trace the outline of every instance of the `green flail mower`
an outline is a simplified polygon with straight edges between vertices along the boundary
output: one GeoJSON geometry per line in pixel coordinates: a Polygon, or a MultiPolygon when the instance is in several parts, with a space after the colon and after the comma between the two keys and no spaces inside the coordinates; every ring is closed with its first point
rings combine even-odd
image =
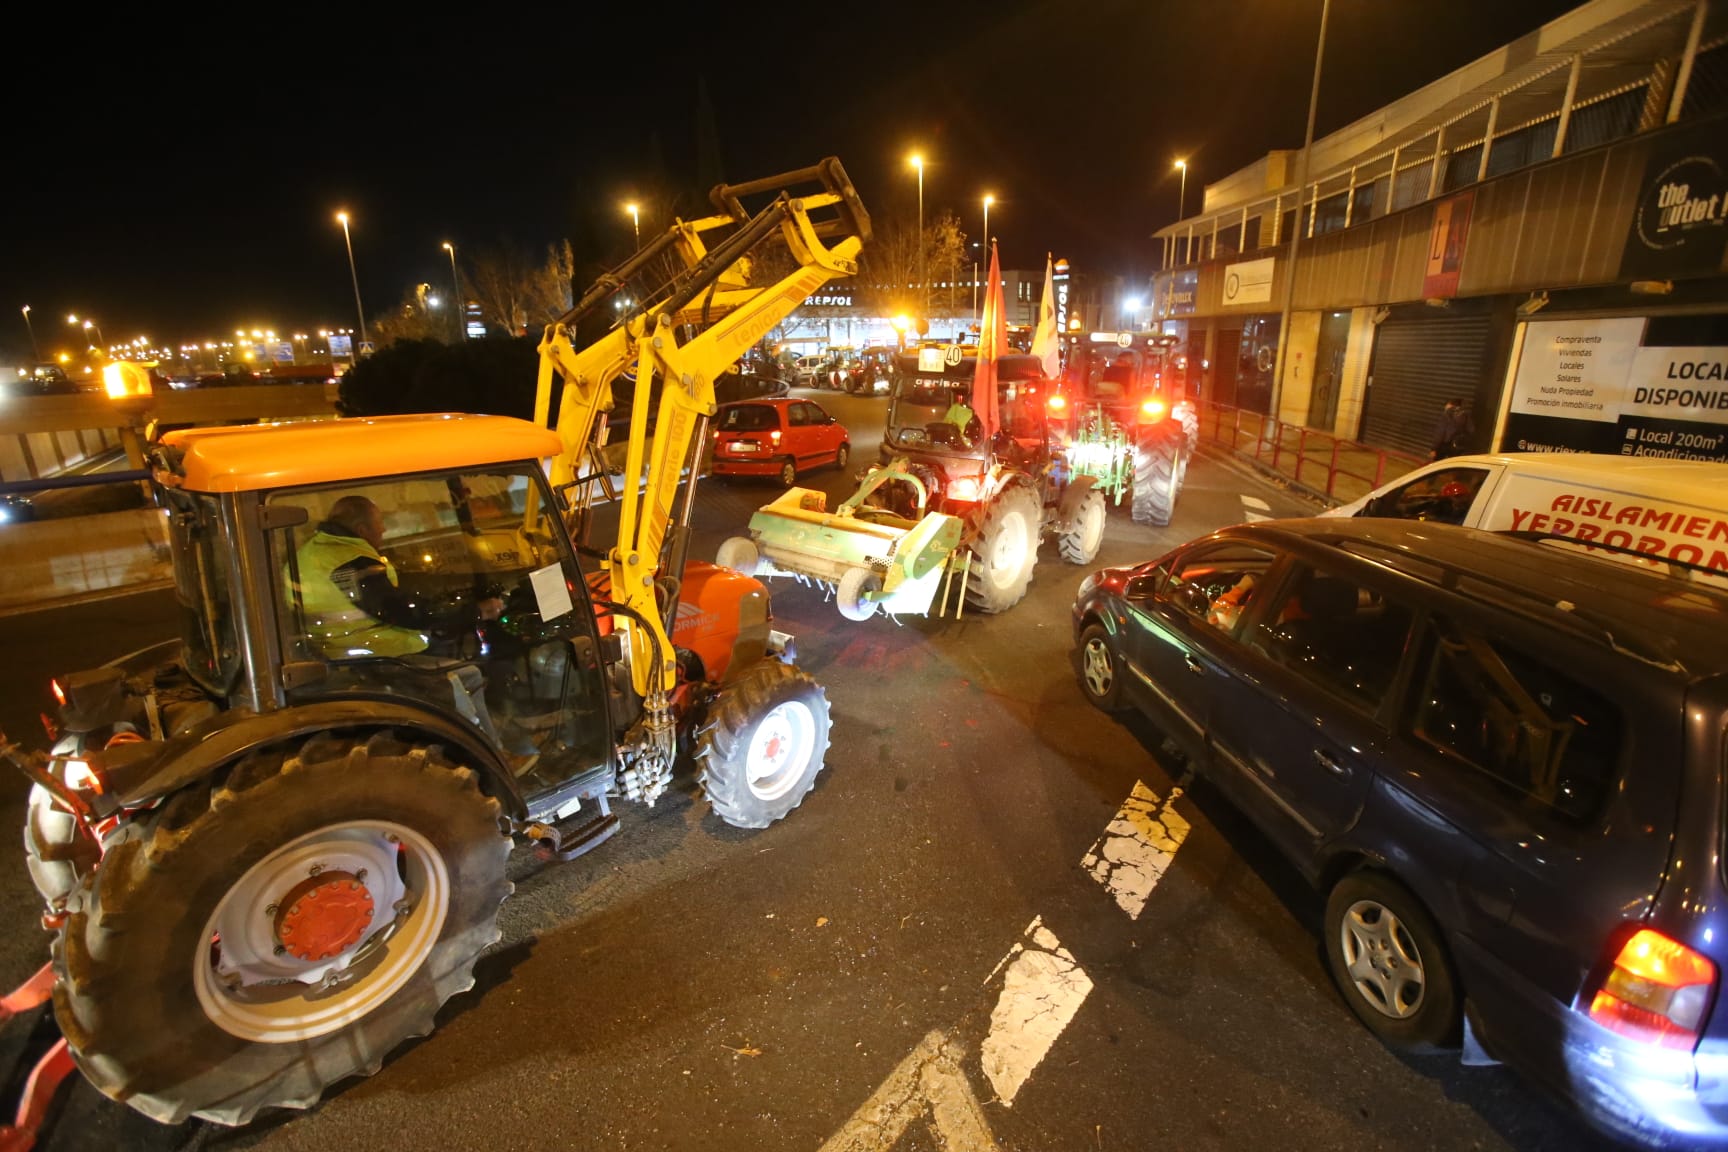
{"type": "Polygon", "coordinates": [[[924,507],[927,495],[923,482],[898,460],[868,473],[856,492],[831,512],[824,492],[795,486],[751,516],[748,535],[728,538],[717,553],[717,563],[757,577],[787,576],[833,589],[838,609],[849,620],[862,621],[881,611],[890,615],[942,613],[958,577],[962,604],[969,554],[960,547],[964,525],[960,518],[933,510],[913,519],[866,501],[883,484],[902,480],[918,491],[918,507],[924,507]]]}

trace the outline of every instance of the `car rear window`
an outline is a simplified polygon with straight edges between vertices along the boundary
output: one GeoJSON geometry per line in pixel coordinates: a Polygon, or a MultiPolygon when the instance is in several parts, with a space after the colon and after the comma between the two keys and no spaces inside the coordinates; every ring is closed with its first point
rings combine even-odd
{"type": "Polygon", "coordinates": [[[1576,822],[1597,813],[1613,782],[1621,757],[1624,721],[1617,707],[1594,688],[1509,644],[1436,619],[1418,675],[1418,695],[1413,717],[1413,736],[1441,752],[1464,761],[1498,781],[1576,822]]]}
{"type": "Polygon", "coordinates": [[[719,424],[720,430],[731,431],[756,431],[776,429],[779,425],[778,416],[772,407],[761,405],[741,405],[727,409],[722,413],[719,424]]]}

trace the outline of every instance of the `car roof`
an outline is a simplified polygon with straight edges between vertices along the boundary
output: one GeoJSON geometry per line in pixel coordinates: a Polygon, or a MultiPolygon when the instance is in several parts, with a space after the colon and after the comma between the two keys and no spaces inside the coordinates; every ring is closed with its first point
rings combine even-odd
{"type": "Polygon", "coordinates": [[[504,416],[437,413],[231,426],[209,426],[170,431],[161,438],[168,469],[157,468],[157,478],[166,486],[202,492],[240,492],[541,459],[557,455],[563,450],[558,434],[529,421],[504,416]]]}
{"type": "Polygon", "coordinates": [[[717,410],[750,406],[768,406],[783,408],[793,403],[814,402],[801,397],[782,395],[751,397],[721,403],[717,405],[717,410]]]}
{"type": "Polygon", "coordinates": [[[1256,540],[1299,553],[1340,552],[1429,587],[1520,614],[1567,626],[1575,632],[1657,664],[1677,664],[1696,676],[1728,672],[1728,593],[1714,586],[1591,555],[1571,546],[1549,546],[1492,532],[1427,521],[1311,517],[1262,521],[1221,529],[1214,537],[1256,540]]]}
{"type": "Polygon", "coordinates": [[[1564,479],[1587,479],[1634,482],[1642,490],[1649,490],[1653,484],[1728,484],[1728,462],[1628,456],[1600,453],[1555,452],[1551,453],[1487,453],[1451,456],[1439,461],[1446,466],[1488,464],[1512,467],[1526,474],[1564,479]]]}

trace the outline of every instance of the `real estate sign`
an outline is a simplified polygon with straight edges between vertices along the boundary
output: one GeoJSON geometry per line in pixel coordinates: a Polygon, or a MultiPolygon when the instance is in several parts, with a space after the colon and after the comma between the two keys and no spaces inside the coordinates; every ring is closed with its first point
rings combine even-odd
{"type": "Polygon", "coordinates": [[[1514,451],[1560,451],[1728,461],[1728,347],[1648,347],[1643,344],[1646,322],[1642,317],[1527,322],[1514,380],[1501,447],[1514,451]]]}

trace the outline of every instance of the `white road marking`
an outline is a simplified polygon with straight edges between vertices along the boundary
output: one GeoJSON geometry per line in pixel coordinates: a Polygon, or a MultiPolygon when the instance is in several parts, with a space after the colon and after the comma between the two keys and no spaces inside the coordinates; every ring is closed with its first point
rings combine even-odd
{"type": "MultiPolygon", "coordinates": [[[[1003,983],[980,1054],[981,1067],[1003,1107],[1012,1108],[1015,1097],[1077,1013],[1095,985],[1039,915],[983,982],[987,985],[1002,974],[1003,983]]],[[[931,1031],[819,1152],[890,1152],[914,1122],[927,1115],[943,1152],[988,1152],[998,1147],[967,1079],[957,1045],[941,1030],[931,1031]]],[[[1173,808],[1183,789],[1175,786],[1163,800],[1142,782],[1138,782],[1102,836],[1090,848],[1081,863],[1132,919],[1137,919],[1154,887],[1167,871],[1191,827],[1173,808]]]]}
{"type": "Polygon", "coordinates": [[[1080,864],[1098,881],[1132,919],[1138,919],[1153,888],[1164,875],[1191,827],[1173,806],[1183,789],[1174,787],[1165,802],[1139,780],[1103,835],[1088,851],[1080,864]]]}
{"type": "Polygon", "coordinates": [[[1011,952],[1002,991],[991,1017],[991,1029],[980,1050],[982,1067],[1004,1107],[1012,1107],[1014,1097],[1075,1015],[1094,984],[1050,930],[1042,925],[1042,917],[1035,917],[1011,952]]]}
{"type": "Polygon", "coordinates": [[[958,1048],[941,1030],[934,1030],[901,1062],[876,1091],[822,1147],[820,1152],[889,1152],[915,1120],[928,1115],[939,1145],[946,1152],[986,1152],[998,1148],[963,1069],[958,1048]]]}
{"type": "Polygon", "coordinates": [[[1245,522],[1251,523],[1272,518],[1270,505],[1263,500],[1249,495],[1244,494],[1239,496],[1244,509],[1244,516],[1245,522]]]}

